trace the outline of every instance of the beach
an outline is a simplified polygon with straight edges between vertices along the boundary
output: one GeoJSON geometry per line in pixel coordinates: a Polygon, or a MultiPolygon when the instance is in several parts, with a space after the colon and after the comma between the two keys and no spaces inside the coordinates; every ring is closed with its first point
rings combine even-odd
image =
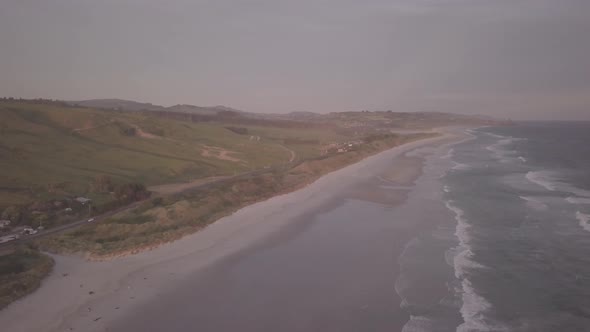
{"type": "Polygon", "coordinates": [[[357,163],[328,174],[300,190],[245,207],[198,232],[150,251],[106,261],[90,262],[71,256],[55,256],[55,269],[36,292],[12,304],[0,313],[0,325],[6,331],[143,331],[147,330],[258,331],[401,331],[411,320],[407,303],[426,304],[440,300],[447,290],[446,285],[435,278],[427,282],[427,290],[418,294],[406,286],[409,270],[404,270],[404,254],[413,240],[427,229],[433,229],[441,218],[453,219],[440,197],[444,188],[437,180],[448,168],[440,163],[452,144],[465,137],[456,129],[434,138],[408,143],[367,158],[357,163]]]}

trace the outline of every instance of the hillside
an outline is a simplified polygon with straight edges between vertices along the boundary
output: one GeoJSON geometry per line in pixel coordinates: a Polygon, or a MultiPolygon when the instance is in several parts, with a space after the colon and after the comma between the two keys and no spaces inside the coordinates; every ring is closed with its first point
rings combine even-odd
{"type": "Polygon", "coordinates": [[[347,150],[346,146],[358,146],[365,143],[388,139],[392,135],[429,130],[435,127],[461,124],[478,125],[498,123],[485,119],[441,113],[350,112],[323,114],[304,113],[288,114],[298,120],[272,115],[252,117],[245,113],[221,106],[214,106],[215,112],[207,113],[197,106],[179,105],[159,111],[160,106],[117,100],[108,100],[111,106],[117,105],[130,108],[116,110],[103,108],[77,107],[58,101],[1,99],[0,104],[0,177],[0,218],[12,220],[13,225],[53,226],[74,220],[83,215],[94,215],[149,197],[147,190],[168,192],[191,187],[218,179],[260,170],[284,168],[301,161],[347,150]],[[92,200],[91,206],[72,203],[77,196],[92,200]],[[155,108],[151,110],[136,110],[147,105],[155,108]],[[63,212],[65,208],[72,209],[68,214],[63,212]]]}
{"type": "MultiPolygon", "coordinates": [[[[27,102],[2,101],[0,105],[0,166],[3,171],[0,175],[0,207],[56,197],[83,195],[94,195],[92,188],[98,175],[107,175],[116,183],[137,182],[147,185],[152,185],[183,181],[220,175],[230,175],[287,162],[291,159],[291,148],[284,146],[284,139],[292,138],[315,137],[319,142],[323,140],[340,139],[338,135],[317,130],[281,129],[261,126],[233,127],[223,123],[176,121],[134,112],[108,112],[86,108],[65,107],[27,102]]],[[[295,143],[293,147],[299,156],[319,155],[320,147],[299,146],[295,143]]]]}

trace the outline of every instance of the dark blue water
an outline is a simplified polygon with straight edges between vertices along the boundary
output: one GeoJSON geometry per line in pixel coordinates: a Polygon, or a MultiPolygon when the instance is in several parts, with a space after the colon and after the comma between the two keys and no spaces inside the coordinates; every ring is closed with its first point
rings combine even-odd
{"type": "Polygon", "coordinates": [[[456,166],[443,178],[447,206],[456,214],[457,226],[455,233],[460,244],[448,251],[455,269],[457,297],[461,300],[460,311],[464,321],[457,329],[461,331],[590,331],[590,123],[525,123],[516,126],[479,129],[471,132],[474,139],[454,146],[451,158],[456,166]]]}

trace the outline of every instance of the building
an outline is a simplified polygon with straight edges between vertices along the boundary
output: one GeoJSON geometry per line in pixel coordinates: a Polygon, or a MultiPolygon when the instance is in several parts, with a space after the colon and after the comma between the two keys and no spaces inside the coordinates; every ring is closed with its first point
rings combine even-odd
{"type": "Polygon", "coordinates": [[[37,233],[37,230],[36,230],[29,226],[25,226],[23,230],[22,229],[22,234],[25,235],[32,235],[37,233]]]}

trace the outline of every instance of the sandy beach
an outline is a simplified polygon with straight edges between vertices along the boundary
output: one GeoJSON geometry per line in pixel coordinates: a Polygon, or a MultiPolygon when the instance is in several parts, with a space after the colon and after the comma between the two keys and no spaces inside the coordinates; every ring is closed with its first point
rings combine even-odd
{"type": "Polygon", "coordinates": [[[407,243],[425,227],[432,227],[432,221],[427,217],[429,200],[437,199],[428,192],[442,190],[432,185],[441,170],[430,167],[429,160],[443,156],[451,144],[463,138],[462,134],[450,131],[439,137],[409,143],[367,158],[360,162],[326,175],[303,189],[246,207],[192,235],[150,251],[102,262],[89,262],[77,257],[54,256],[56,263],[53,272],[36,292],[12,304],[0,313],[0,325],[4,331],[137,331],[157,330],[178,331],[194,330],[207,331],[400,331],[409,318],[408,313],[400,308],[398,259],[407,243]],[[422,206],[423,214],[407,211],[416,211],[422,206]]]}

